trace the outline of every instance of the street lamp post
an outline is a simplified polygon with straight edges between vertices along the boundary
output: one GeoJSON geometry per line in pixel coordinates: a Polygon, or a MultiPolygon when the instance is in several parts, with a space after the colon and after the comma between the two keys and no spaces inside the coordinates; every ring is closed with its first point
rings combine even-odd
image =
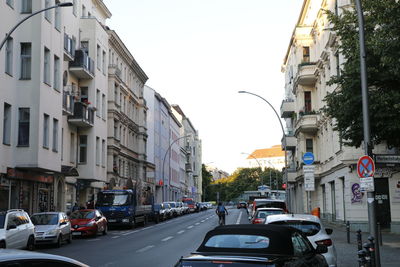
{"type": "Polygon", "coordinates": [[[165,153],[163,160],[162,169],[162,179],[163,183],[162,188],[162,197],[163,203],[165,200],[165,187],[164,170],[165,162],[167,155],[168,155],[171,148],[173,144],[182,139],[188,137],[192,136],[190,135],[187,135],[183,136],[174,140],[169,146],[165,153]]]}
{"type": "Polygon", "coordinates": [[[57,5],[42,9],[36,12],[35,12],[24,18],[19,22],[8,32],[3,40],[0,45],[0,51],[8,39],[11,35],[23,22],[36,15],[42,12],[46,11],[50,9],[61,7],[68,7],[73,6],[73,3],[69,2],[64,2],[66,3],[61,3],[57,4],[57,5]]]}
{"type": "Polygon", "coordinates": [[[285,190],[286,192],[287,204],[288,202],[289,209],[291,209],[290,204],[290,198],[288,192],[288,186],[287,167],[287,144],[285,131],[281,120],[280,117],[275,109],[270,103],[269,101],[259,95],[256,94],[251,92],[244,91],[240,91],[237,93],[244,93],[256,96],[264,101],[272,108],[274,112],[277,117],[281,127],[283,135],[284,146],[285,158],[285,169],[284,174],[286,186],[285,190]]]}
{"type": "MultiPolygon", "coordinates": [[[[262,167],[260,163],[257,158],[253,155],[248,153],[243,152],[240,154],[245,154],[250,156],[251,157],[255,159],[259,166],[261,170],[262,173],[262,167]]],[[[259,175],[261,179],[260,178],[261,184],[262,186],[263,184],[263,179],[262,175],[259,175]]]]}

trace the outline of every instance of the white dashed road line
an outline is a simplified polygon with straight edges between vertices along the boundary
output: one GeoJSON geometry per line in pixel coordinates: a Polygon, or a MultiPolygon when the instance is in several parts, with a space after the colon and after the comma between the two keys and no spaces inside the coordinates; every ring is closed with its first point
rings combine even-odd
{"type": "Polygon", "coordinates": [[[124,236],[135,233],[140,231],[142,230],[134,230],[136,231],[127,232],[123,234],[124,236]]]}
{"type": "Polygon", "coordinates": [[[198,222],[196,223],[195,224],[195,225],[199,225],[201,223],[198,222]]]}
{"type": "Polygon", "coordinates": [[[119,238],[121,236],[113,236],[112,239],[119,238]]]}
{"type": "Polygon", "coordinates": [[[182,231],[177,232],[177,234],[181,234],[186,231],[184,230],[180,230],[182,231]]]}
{"type": "Polygon", "coordinates": [[[171,236],[167,237],[161,240],[161,241],[165,241],[169,240],[173,238],[174,237],[171,236]]]}
{"type": "Polygon", "coordinates": [[[141,253],[150,249],[154,247],[154,245],[150,245],[148,246],[147,246],[143,248],[136,251],[137,253],[141,253]]]}
{"type": "Polygon", "coordinates": [[[239,224],[240,223],[240,219],[242,215],[242,211],[240,211],[240,213],[237,219],[236,224],[239,224]]]}
{"type": "Polygon", "coordinates": [[[188,225],[187,229],[190,229],[194,227],[193,225],[189,226],[188,225]]]}

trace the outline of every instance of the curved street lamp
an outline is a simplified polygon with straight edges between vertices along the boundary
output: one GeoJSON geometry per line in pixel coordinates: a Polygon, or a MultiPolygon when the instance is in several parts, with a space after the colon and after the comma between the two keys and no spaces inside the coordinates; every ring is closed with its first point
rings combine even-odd
{"type": "Polygon", "coordinates": [[[28,16],[24,18],[19,22],[7,33],[5,38],[3,40],[0,45],[0,51],[8,39],[11,35],[23,22],[36,15],[42,12],[46,11],[50,9],[61,7],[68,7],[73,6],[73,3],[69,2],[64,2],[66,3],[60,3],[54,6],[48,7],[33,13],[28,16]]]}
{"type": "Polygon", "coordinates": [[[163,203],[165,200],[165,186],[164,171],[164,167],[166,158],[169,153],[171,148],[173,144],[182,139],[187,137],[191,137],[191,135],[190,134],[181,137],[174,140],[173,141],[169,146],[165,153],[163,160],[162,171],[162,179],[163,183],[162,188],[162,197],[163,203]]]}
{"type": "MultiPolygon", "coordinates": [[[[242,154],[249,155],[251,157],[255,159],[259,166],[261,170],[262,173],[262,167],[260,163],[257,158],[253,155],[248,153],[242,152],[240,153],[242,154]]],[[[263,179],[262,175],[259,175],[261,183],[262,186],[263,184],[263,179]]]]}
{"type": "Polygon", "coordinates": [[[286,189],[285,187],[287,202],[290,209],[290,200],[288,192],[288,186],[287,167],[287,147],[286,134],[280,117],[275,109],[270,103],[269,101],[259,95],[256,94],[251,92],[245,91],[238,91],[238,93],[244,93],[256,96],[264,101],[272,108],[274,112],[277,117],[281,127],[283,135],[285,158],[285,169],[284,174],[286,186],[286,189]]]}

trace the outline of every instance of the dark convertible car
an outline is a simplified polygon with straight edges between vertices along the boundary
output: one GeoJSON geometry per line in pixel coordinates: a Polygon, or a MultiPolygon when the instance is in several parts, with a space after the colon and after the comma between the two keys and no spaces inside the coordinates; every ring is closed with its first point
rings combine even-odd
{"type": "Polygon", "coordinates": [[[319,254],[327,252],[326,246],[318,246],[315,250],[305,236],[298,230],[287,226],[267,225],[244,225],[230,225],[220,226],[208,232],[199,248],[189,256],[181,258],[174,267],[204,267],[208,266],[219,267],[243,267],[247,266],[252,267],[324,267],[328,266],[324,257],[319,254]]]}

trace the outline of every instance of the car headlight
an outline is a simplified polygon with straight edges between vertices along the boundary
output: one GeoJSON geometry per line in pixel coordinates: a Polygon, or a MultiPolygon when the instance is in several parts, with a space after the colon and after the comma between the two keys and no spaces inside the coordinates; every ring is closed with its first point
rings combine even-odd
{"type": "Polygon", "coordinates": [[[46,231],[46,235],[51,235],[49,236],[56,235],[57,235],[58,230],[56,229],[52,230],[51,230],[47,232],[46,231]]]}

